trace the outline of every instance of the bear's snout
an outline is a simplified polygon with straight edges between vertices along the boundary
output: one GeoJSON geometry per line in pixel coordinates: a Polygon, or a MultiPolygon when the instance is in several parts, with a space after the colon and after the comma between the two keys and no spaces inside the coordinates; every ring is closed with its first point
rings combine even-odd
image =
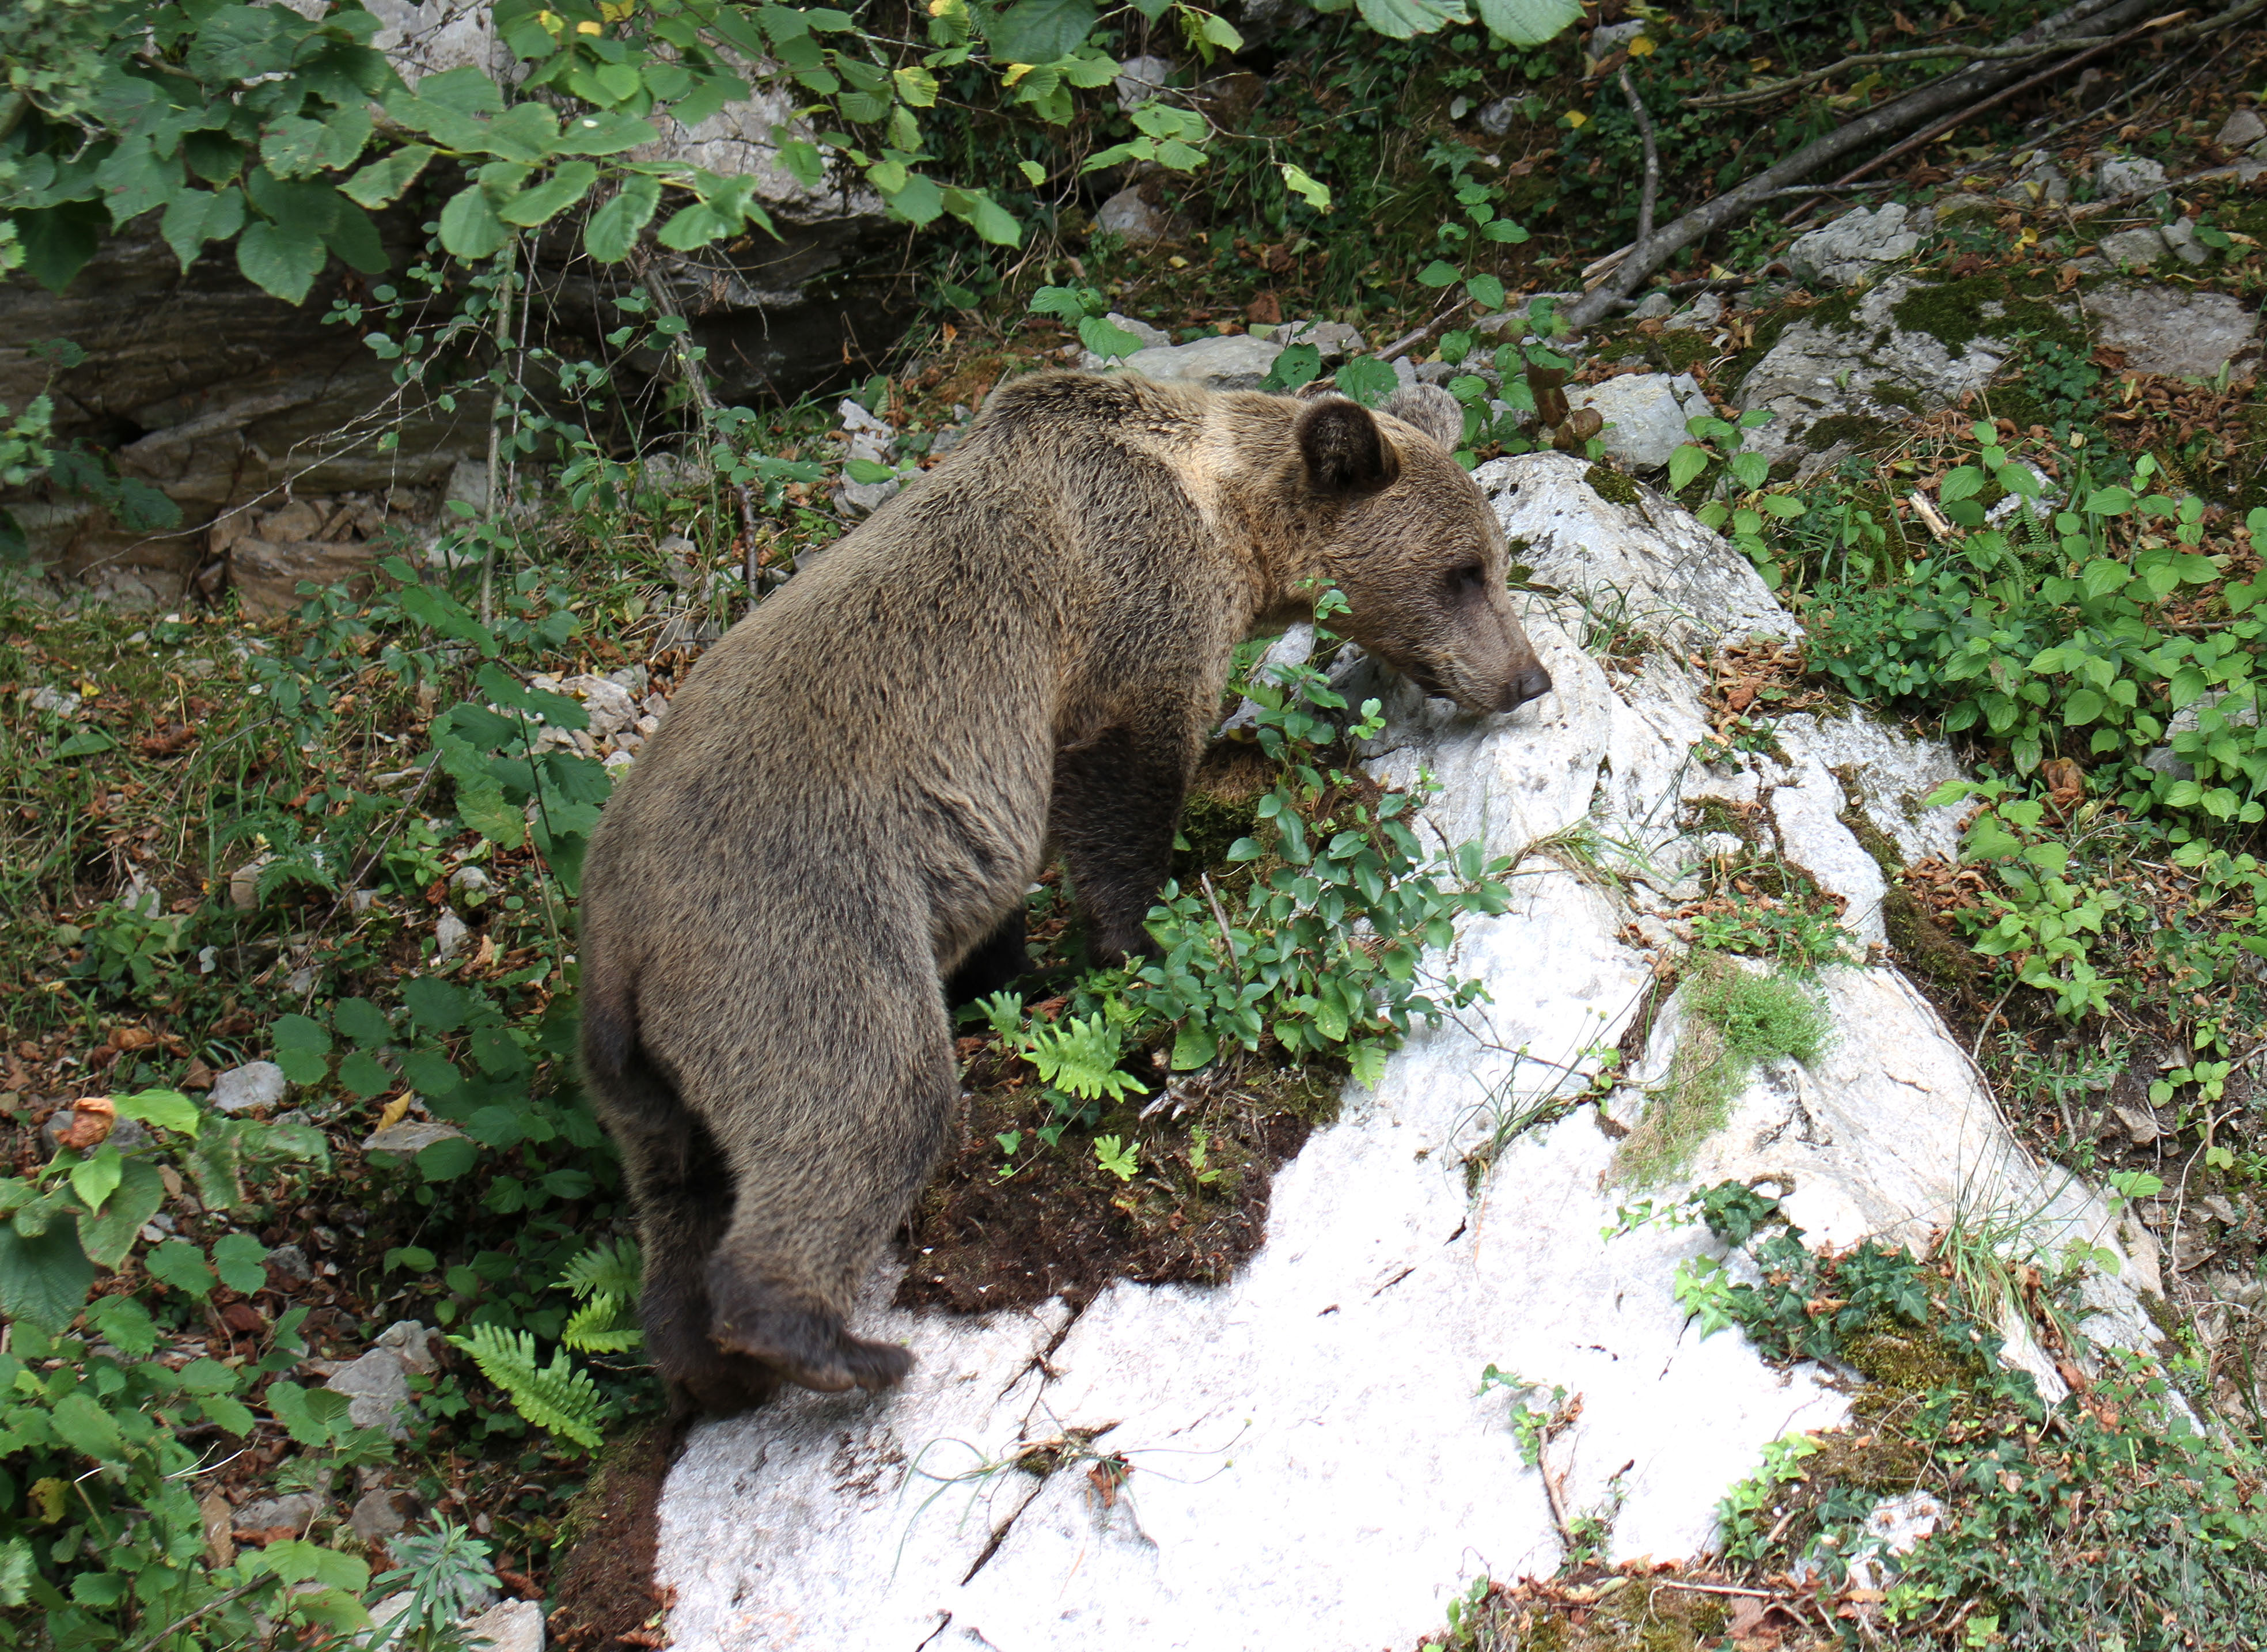
{"type": "Polygon", "coordinates": [[[1507,683],[1497,709],[1500,712],[1508,712],[1530,701],[1538,698],[1551,691],[1552,680],[1547,671],[1538,663],[1516,672],[1507,683]]]}

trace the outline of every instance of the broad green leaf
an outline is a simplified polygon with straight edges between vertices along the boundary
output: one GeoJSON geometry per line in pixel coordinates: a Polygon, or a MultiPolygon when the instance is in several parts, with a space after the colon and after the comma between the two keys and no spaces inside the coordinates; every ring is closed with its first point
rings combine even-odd
{"type": "Polygon", "coordinates": [[[2134,503],[2134,496],[2124,488],[2112,487],[2097,490],[2088,496],[2083,507],[2087,513],[2097,515],[2120,515],[2131,510],[2134,503]]]}
{"type": "Polygon", "coordinates": [[[482,837],[506,848],[517,848],[525,841],[527,823],[523,810],[509,802],[494,783],[469,790],[460,787],[457,800],[458,815],[466,826],[481,833],[482,837]]]}
{"type": "Polygon", "coordinates": [[[437,1032],[453,1032],[463,1025],[470,1009],[470,995],[455,984],[425,975],[413,979],[402,988],[402,1001],[421,1028],[437,1032]]]}
{"type": "Polygon", "coordinates": [[[567,121],[554,147],[555,153],[569,155],[605,155],[616,154],[658,141],[658,131],[648,121],[618,111],[587,114],[567,121]]]}
{"type": "Polygon", "coordinates": [[[2105,708],[2105,702],[2101,694],[2089,688],[2080,688],[2072,693],[2064,702],[2063,716],[2065,722],[2074,725],[2082,725],[2096,719],[2105,708]]]}
{"type": "Polygon", "coordinates": [[[1687,443],[1673,452],[1669,466],[1669,486],[1672,493],[1680,491],[1705,470],[1709,461],[1709,455],[1704,448],[1687,443]]]}
{"type": "Polygon", "coordinates": [[[1115,359],[1131,356],[1144,347],[1139,337],[1116,327],[1103,317],[1086,316],[1079,319],[1076,329],[1087,349],[1107,359],[1115,359]]]}
{"type": "Polygon", "coordinates": [[[326,1389],[306,1389],[293,1382],[281,1381],[270,1384],[265,1399],[272,1413],[299,1444],[318,1447],[328,1445],[346,1421],[350,1403],[348,1396],[326,1389]]]}
{"type": "Polygon", "coordinates": [[[393,1075],[368,1051],[357,1050],[346,1057],[340,1064],[337,1076],[341,1085],[359,1098],[366,1100],[383,1093],[393,1084],[393,1075]]]}
{"type": "Polygon", "coordinates": [[[213,193],[190,189],[172,198],[161,221],[161,232],[185,273],[199,256],[205,243],[227,239],[239,232],[246,218],[242,194],[232,186],[213,193]]]}
{"type": "Polygon", "coordinates": [[[1204,1067],[1214,1060],[1217,1053],[1217,1041],[1210,1029],[1192,1017],[1182,1023],[1177,1032],[1170,1059],[1174,1070],[1185,1071],[1204,1067]]]}
{"type": "Polygon", "coordinates": [[[98,1214],[83,1214],[77,1219],[79,1241],[87,1257],[98,1266],[114,1270],[121,1267],[139,1237],[139,1230],[160,1210],[165,1198],[164,1181],[157,1167],[141,1158],[123,1160],[118,1184],[98,1214]]]}
{"type": "Polygon", "coordinates": [[[333,1011],[333,1024],[337,1032],[364,1048],[373,1048],[388,1041],[393,1031],[390,1020],[368,999],[353,997],[338,1002],[333,1011]]]}
{"type": "Polygon", "coordinates": [[[1019,0],[1016,4],[980,21],[991,57],[996,62],[1025,64],[1047,64],[1070,55],[1086,39],[1098,16],[1090,0],[1019,0]]]}
{"type": "Polygon", "coordinates": [[[1399,377],[1390,364],[1373,356],[1356,357],[1338,370],[1334,381],[1338,389],[1350,399],[1373,409],[1383,406],[1399,387],[1399,377]]]}
{"type": "Polygon", "coordinates": [[[1011,247],[1021,246],[1022,225],[983,192],[954,189],[944,192],[947,209],[969,224],[980,238],[995,245],[1011,247]]]}
{"type": "Polygon", "coordinates": [[[1471,18],[1462,0],[1355,0],[1361,17],[1376,33],[1395,40],[1407,40],[1416,35],[1432,33],[1449,25],[1470,22],[1471,18]]]}
{"type": "Polygon", "coordinates": [[[676,212],[656,234],[658,244],[677,251],[692,251],[733,234],[739,227],[736,218],[729,218],[706,202],[694,202],[676,212]]]}
{"type": "Polygon", "coordinates": [[[580,202],[597,179],[598,169],[593,162],[578,160],[562,163],[550,179],[516,195],[498,210],[497,217],[506,223],[523,227],[534,227],[580,202]]]}
{"type": "Polygon", "coordinates": [[[1537,47],[1554,39],[1581,18],[1580,0],[1473,0],[1478,18],[1494,35],[1516,46],[1537,47]]]}
{"type": "Polygon", "coordinates": [[[165,1284],[201,1301],[209,1294],[215,1279],[200,1248],[180,1240],[168,1240],[158,1245],[145,1256],[143,1265],[150,1275],[165,1284]]]}
{"type": "Polygon", "coordinates": [[[94,1265],[85,1255],[75,1229],[59,1222],[37,1237],[26,1238],[11,1224],[0,1222],[0,1315],[24,1321],[50,1334],[57,1333],[80,1310],[94,1275],[94,1265]]]}
{"type": "Polygon", "coordinates": [[[267,1286],[267,1274],[262,1264],[268,1251],[253,1235],[239,1231],[228,1234],[216,1241],[212,1248],[213,1263],[223,1283],[240,1294],[249,1295],[267,1286]]]}
{"type": "Polygon", "coordinates": [[[1485,311],[1493,312],[1500,309],[1505,303],[1506,292],[1501,280],[1492,274],[1480,274],[1469,277],[1464,283],[1467,294],[1485,311]]]}
{"type": "Polygon", "coordinates": [[[1963,466],[1948,472],[1940,480],[1939,491],[1941,500],[1948,503],[1974,496],[1980,492],[1985,481],[1985,472],[1974,466],[1963,466]]]}
{"type": "Polygon", "coordinates": [[[441,239],[444,249],[460,259],[481,261],[498,253],[510,238],[510,231],[482,185],[475,183],[464,187],[444,206],[439,221],[441,239]]]}
{"type": "Polygon", "coordinates": [[[126,1355],[137,1358],[145,1357],[156,1348],[157,1329],[145,1304],[136,1296],[113,1294],[99,1297],[86,1309],[88,1322],[97,1335],[126,1355]]]}
{"type": "Polygon", "coordinates": [[[915,107],[929,107],[935,105],[938,92],[938,83],[935,76],[926,69],[910,66],[899,68],[892,71],[899,97],[906,103],[915,107]]]}
{"type": "Polygon", "coordinates": [[[285,228],[280,224],[261,221],[248,224],[238,240],[238,266],[246,280],[289,305],[300,305],[327,259],[327,250],[320,231],[285,228]]]}
{"type": "Polygon", "coordinates": [[[375,209],[388,206],[401,196],[417,179],[436,151],[429,146],[412,143],[368,165],[341,186],[341,193],[364,208],[375,209]]]}
{"type": "Polygon", "coordinates": [[[194,1102],[177,1090],[154,1090],[113,1098],[116,1114],[191,1136],[196,1135],[203,1116],[194,1102]]]}
{"type": "Polygon", "coordinates": [[[1288,189],[1298,195],[1318,211],[1327,212],[1332,209],[1332,198],[1329,187],[1313,178],[1298,166],[1286,163],[1279,163],[1279,170],[1288,189]]]}
{"type": "Polygon", "coordinates": [[[49,1424],[57,1438],[75,1451],[105,1463],[120,1464],[127,1459],[127,1446],[117,1424],[87,1388],[80,1388],[57,1402],[49,1414],[49,1424]]]}
{"type": "Polygon", "coordinates": [[[1445,288],[1455,283],[1461,275],[1456,267],[1443,261],[1436,259],[1417,272],[1415,279],[1421,284],[1434,288],[1445,288]]]}
{"type": "Polygon", "coordinates": [[[473,1141],[463,1137],[450,1137],[430,1144],[416,1154],[415,1162],[428,1182],[451,1180],[471,1169],[478,1157],[478,1148],[473,1141]]]}
{"type": "Polygon", "coordinates": [[[584,249],[600,263],[619,263],[627,259],[636,245],[639,235],[657,209],[660,195],[659,180],[647,175],[635,173],[625,179],[620,189],[593,211],[585,225],[584,249]]]}
{"type": "Polygon", "coordinates": [[[115,1144],[106,1142],[90,1157],[71,1167],[68,1177],[73,1191],[89,1212],[98,1212],[118,1186],[122,1174],[123,1158],[115,1144]]]}

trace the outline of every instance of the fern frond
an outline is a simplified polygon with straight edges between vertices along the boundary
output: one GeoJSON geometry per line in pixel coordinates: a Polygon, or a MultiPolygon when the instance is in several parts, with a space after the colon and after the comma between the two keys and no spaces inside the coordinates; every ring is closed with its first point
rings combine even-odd
{"type": "Polygon", "coordinates": [[[525,1421],[593,1450],[601,1443],[599,1427],[610,1411],[587,1373],[575,1368],[565,1348],[559,1350],[547,1366],[539,1366],[537,1344],[526,1331],[507,1332],[495,1325],[472,1326],[469,1336],[449,1338],[451,1344],[471,1354],[485,1377],[504,1392],[525,1421]]]}
{"type": "Polygon", "coordinates": [[[642,1334],[636,1325],[621,1325],[622,1298],[609,1290],[594,1296],[571,1316],[561,1333],[563,1345],[576,1351],[587,1353],[622,1353],[642,1347],[642,1334]]]}
{"type": "Polygon", "coordinates": [[[1145,1093],[1137,1081],[1117,1068],[1122,1051],[1122,1032],[1100,1013],[1085,1018],[1066,1017],[1058,1024],[1033,1027],[1028,1054],[1043,1079],[1082,1099],[1121,1098],[1128,1093],[1145,1093]]]}
{"type": "Polygon", "coordinates": [[[635,1297],[641,1280],[641,1253],[635,1241],[624,1237],[610,1245],[593,1245],[581,1252],[563,1270],[559,1282],[583,1299],[601,1293],[626,1300],[635,1297]]]}

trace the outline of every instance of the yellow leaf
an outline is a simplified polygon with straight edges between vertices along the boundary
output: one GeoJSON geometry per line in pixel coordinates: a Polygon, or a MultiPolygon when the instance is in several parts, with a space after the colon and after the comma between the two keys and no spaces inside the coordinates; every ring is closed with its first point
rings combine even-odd
{"type": "Polygon", "coordinates": [[[600,10],[602,17],[608,21],[619,22],[629,17],[635,10],[635,0],[601,0],[600,10]]]}
{"type": "Polygon", "coordinates": [[[1641,34],[1632,39],[1626,49],[1632,57],[1641,57],[1652,55],[1657,50],[1655,43],[1647,36],[1641,34]]]}
{"type": "Polygon", "coordinates": [[[1003,77],[1002,84],[1012,87],[1023,77],[1031,72],[1034,66],[1031,64],[1016,63],[1010,65],[1003,77]]]}
{"type": "Polygon", "coordinates": [[[1768,57],[1759,57],[1750,60],[1749,66],[1754,72],[1762,72],[1770,69],[1772,60],[1768,57]]]}
{"type": "Polygon", "coordinates": [[[585,20],[577,23],[576,31],[579,35],[598,36],[603,33],[603,25],[594,21],[585,20]]]}
{"type": "Polygon", "coordinates": [[[1177,269],[1188,268],[1188,261],[1181,257],[1174,256],[1168,259],[1169,267],[1177,269]]]}
{"type": "Polygon", "coordinates": [[[377,1127],[378,1132],[382,1132],[399,1123],[407,1114],[410,1103],[410,1096],[406,1092],[387,1103],[382,1110],[377,1127]]]}
{"type": "Polygon", "coordinates": [[[1577,128],[1588,123],[1588,116],[1581,111],[1570,111],[1564,116],[1568,127],[1577,128]]]}

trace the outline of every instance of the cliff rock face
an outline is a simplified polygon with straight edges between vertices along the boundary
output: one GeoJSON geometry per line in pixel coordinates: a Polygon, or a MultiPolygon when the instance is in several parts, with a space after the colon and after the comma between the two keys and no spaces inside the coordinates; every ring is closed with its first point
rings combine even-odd
{"type": "MultiPolygon", "coordinates": [[[[299,578],[333,579],[367,564],[385,526],[413,532],[429,525],[453,467],[487,454],[488,397],[470,393],[444,409],[433,387],[403,386],[349,325],[326,323],[335,300],[363,301],[375,283],[333,261],[301,306],[282,305],[240,277],[231,246],[213,246],[185,274],[158,236],[155,212],[115,234],[62,296],[19,276],[0,285],[0,405],[19,409],[45,386],[55,399],[57,436],[110,452],[122,477],[156,487],[181,510],[177,530],[137,531],[83,498],[48,486],[3,501],[24,527],[51,598],[92,597],[130,606],[168,606],[233,580],[256,608],[288,606],[299,578]],[[263,517],[295,502],[310,502],[326,521],[348,512],[332,537],[314,541],[270,530],[263,517]],[[88,359],[58,373],[33,345],[70,340],[88,359]]],[[[708,352],[724,402],[757,402],[862,372],[894,341],[906,312],[877,255],[894,243],[879,200],[857,191],[802,186],[781,165],[769,132],[794,114],[784,97],[762,92],[689,130],[662,120],[662,140],[638,158],[675,158],[761,180],[758,195],[781,233],[686,256],[657,253],[656,270],[708,352]]],[[[571,357],[602,355],[597,341],[624,321],[613,301],[641,285],[627,266],[599,270],[581,256],[576,226],[560,224],[529,241],[532,337],[571,357]]],[[[466,65],[505,71],[486,7],[466,0],[376,0],[370,8],[387,26],[376,39],[408,80],[466,65]]],[[[381,231],[396,273],[423,254],[423,223],[457,182],[437,173],[420,184],[431,196],[382,215],[381,231]]],[[[617,368],[626,392],[675,371],[660,352],[638,352],[617,368]]]]}
{"type": "MultiPolygon", "coordinates": [[[[1833,1033],[1813,1060],[1764,1066],[1665,1183],[1635,1186],[1618,1149],[1669,1078],[1689,1020],[1681,994],[1650,1002],[1727,818],[1843,896],[1855,952],[1878,929],[1882,874],[1860,834],[1914,858],[1955,842],[1955,811],[1924,801],[1955,765],[1949,752],[1874,724],[1802,715],[1780,720],[1777,755],[1713,743],[1706,659],[1776,645],[1795,628],[1742,556],[1652,489],[1617,504],[1593,493],[1581,462],[1547,453],[1497,462],[1478,473],[1540,586],[1529,624],[1557,687],[1512,715],[1472,719],[1360,665],[1344,686],[1384,698],[1390,723],[1368,755],[1381,780],[1441,779],[1425,829],[1519,858],[1509,911],[1466,922],[1444,963],[1487,982],[1493,1000],[1412,1039],[1276,1178],[1265,1245],[1240,1274],[1217,1289],[1116,1283],[1090,1303],[965,1318],[890,1307],[899,1262],[877,1269],[862,1317],[867,1333],[906,1339],[921,1360],[905,1389],[882,1397],[802,1394],[696,1431],[664,1494],[658,1582],[674,1590],[671,1643],[687,1652],[847,1647],[1327,1652],[1415,1646],[1467,1579],[1550,1574],[1561,1554],[1546,1472],[1568,1513],[1607,1518],[1614,1556],[1691,1557],[1714,1542],[1714,1504],[1782,1435],[1844,1421],[1847,1391],[1816,1366],[1771,1366],[1735,1331],[1703,1337],[1675,1295],[1679,1264],[1724,1251],[1703,1227],[1624,1223],[1621,1208],[1730,1179],[1772,1178],[1813,1241],[1846,1247],[1869,1234],[1919,1249],[1956,1207],[2024,1213],[2038,1244],[2125,1246],[2124,1271],[2088,1281],[2096,1342],[2143,1347],[2154,1252],[2090,1192],[2027,1156],[1928,1002],[1889,966],[1851,964],[1820,978],[1833,1033]],[[1501,1391],[1481,1391],[1488,1365],[1581,1399],[1579,1421],[1529,1464],[1501,1391]],[[1631,1053],[1626,1074],[1601,1077],[1617,1046],[1631,1053]]],[[[2008,1348],[2051,1398],[2064,1391],[2052,1362],[2011,1321],[2008,1348]]]]}

